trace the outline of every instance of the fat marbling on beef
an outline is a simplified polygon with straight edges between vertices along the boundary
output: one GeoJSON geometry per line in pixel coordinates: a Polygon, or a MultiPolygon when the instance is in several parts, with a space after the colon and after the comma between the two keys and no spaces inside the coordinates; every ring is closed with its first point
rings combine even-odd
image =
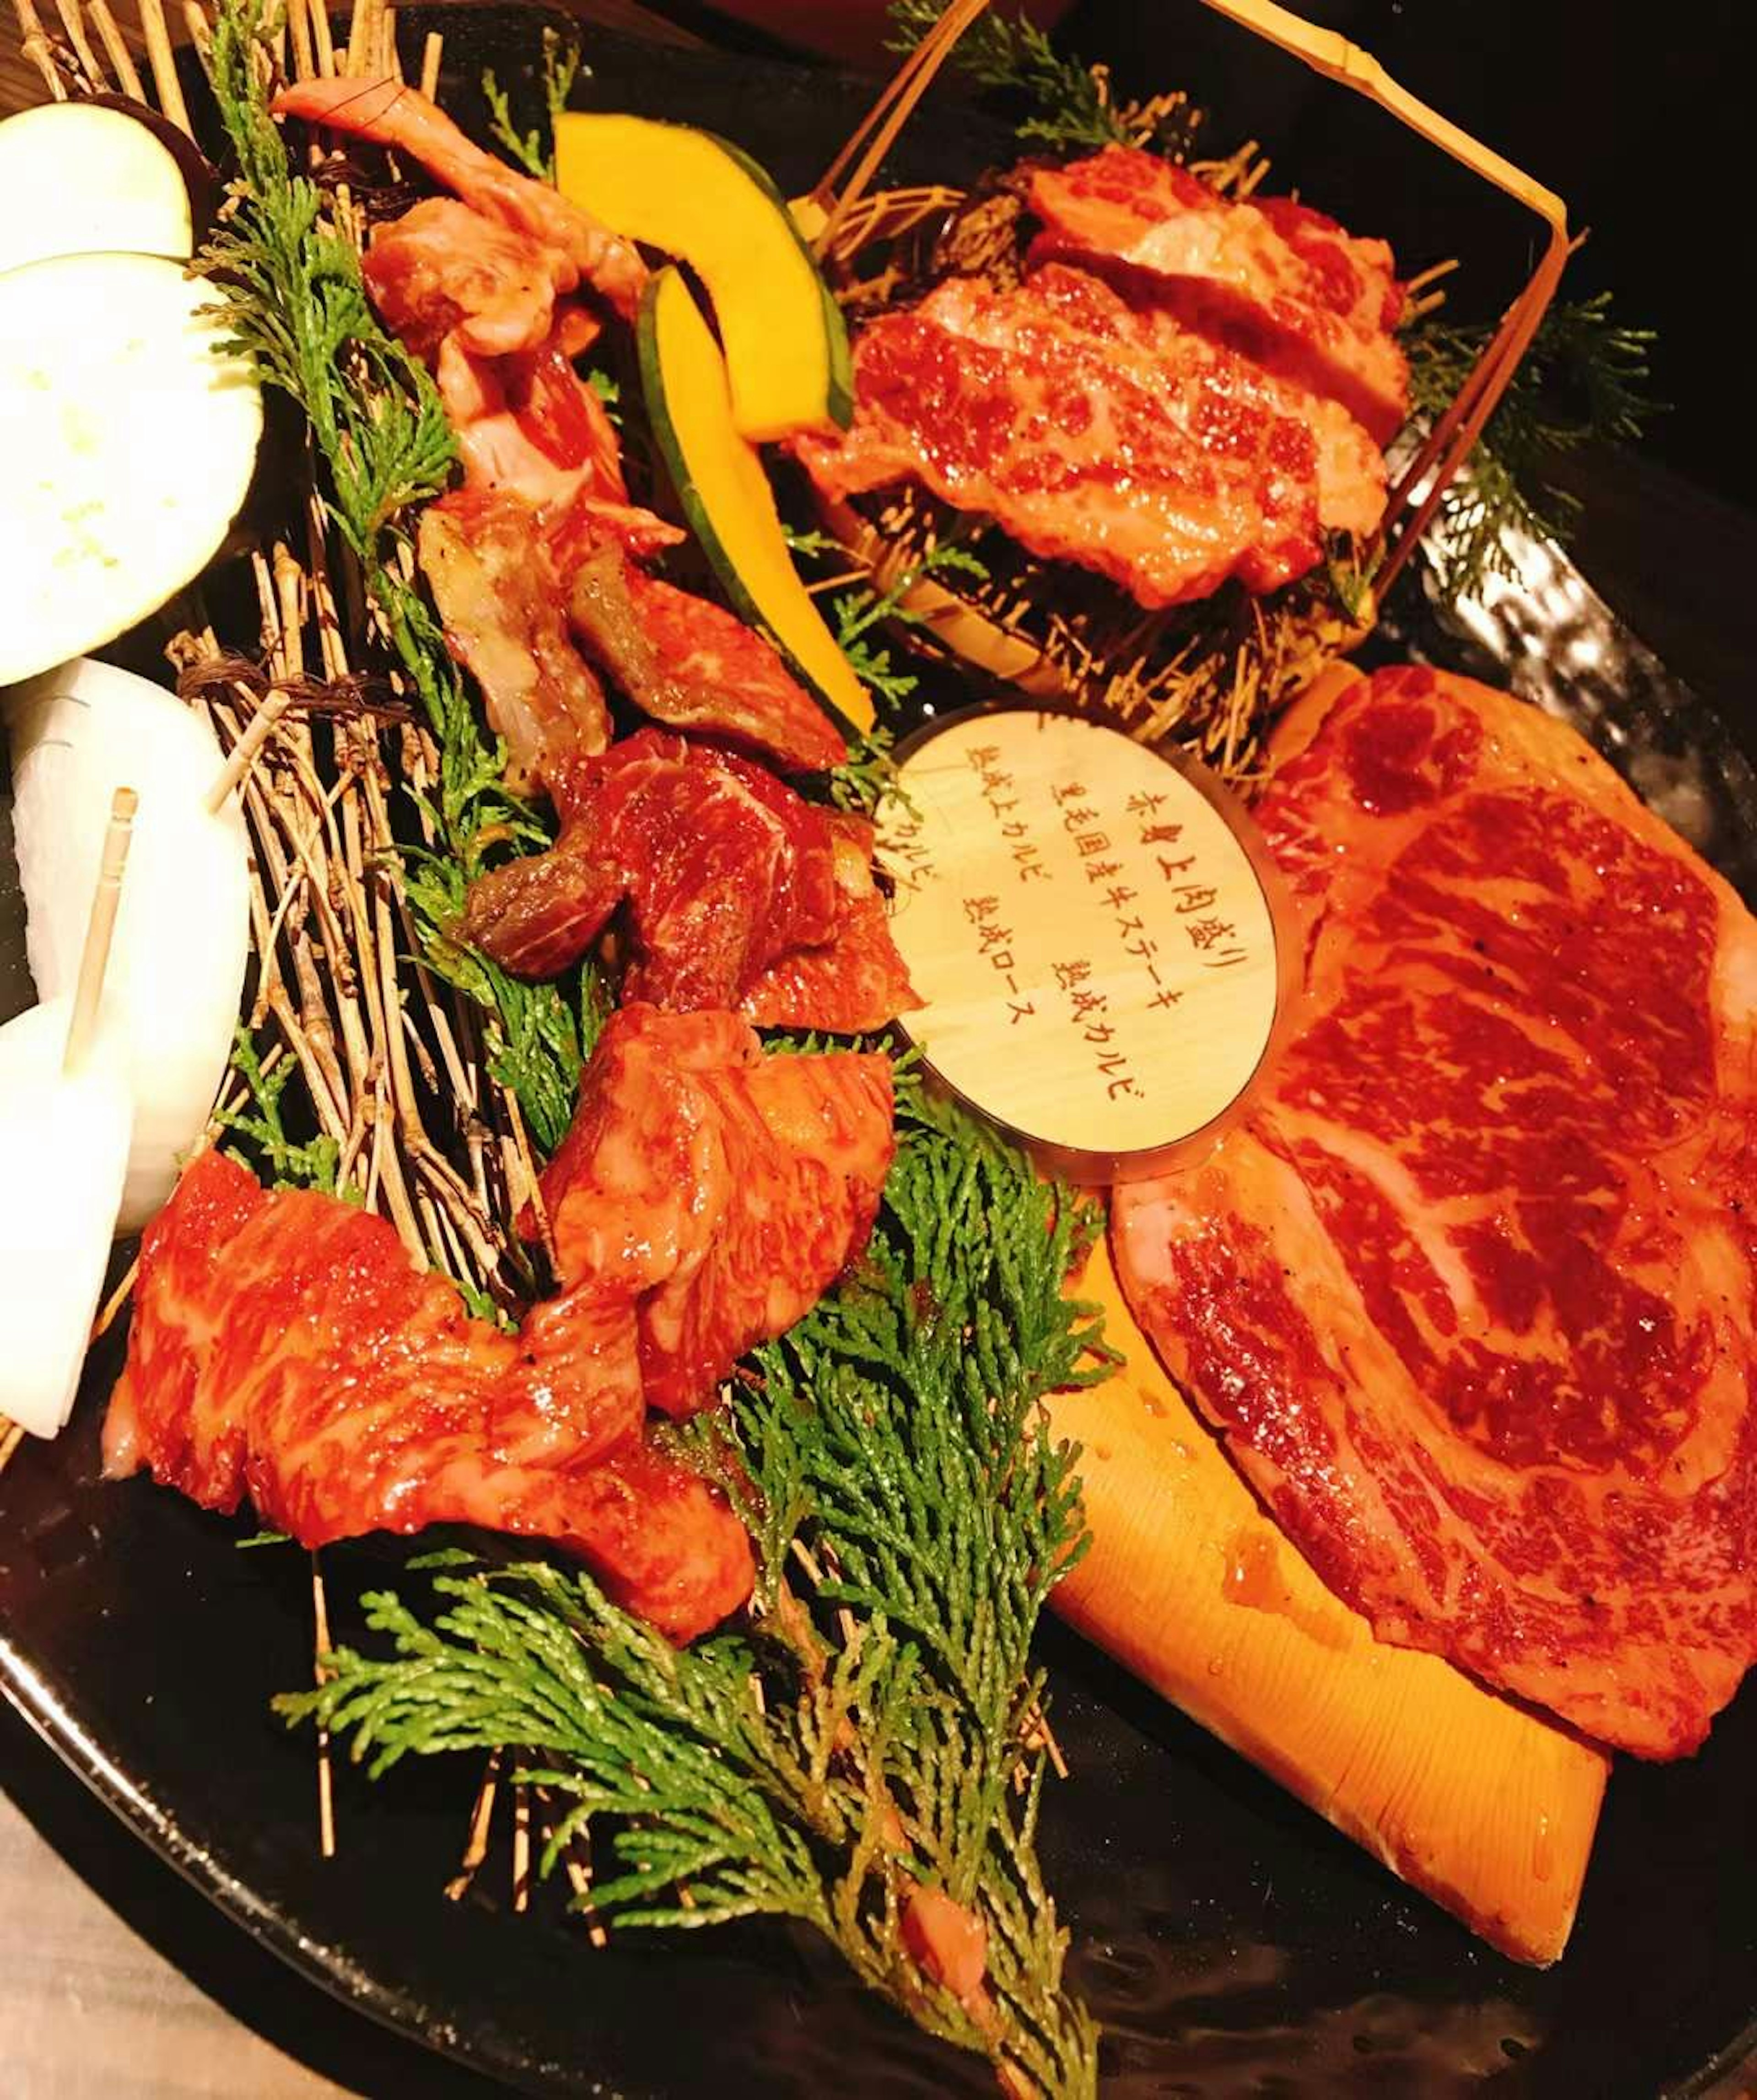
{"type": "Polygon", "coordinates": [[[795,449],[817,485],[835,499],[915,479],[956,508],[986,513],[1031,552],[1103,573],[1150,608],[1205,596],[1235,576],[1252,592],[1266,592],[1308,571],[1322,558],[1324,527],[1370,532],[1384,509],[1384,465],[1376,447],[1344,409],[1287,382],[1159,311],[1137,309],[1097,276],[1052,262],[1006,291],[976,279],[947,280],[914,308],[881,314],[860,332],[854,350],[856,417],[845,436],[798,439],[795,449]]]}
{"type": "Polygon", "coordinates": [[[872,878],[873,831],[870,823],[807,801],[750,760],[649,728],[620,741],[600,757],[575,757],[550,783],[563,828],[555,847],[510,862],[472,883],[461,929],[464,938],[517,975],[552,977],[576,962],[625,903],[631,952],[624,995],[676,1011],[734,1008],[761,1025],[855,1034],[875,1031],[917,1003],[872,878]]]}
{"type": "Polygon", "coordinates": [[[1071,258],[1093,267],[1123,266],[1136,290],[1151,289],[1193,324],[1221,336],[1259,362],[1346,408],[1380,443],[1388,443],[1408,414],[1408,364],[1393,335],[1405,303],[1388,244],[1353,236],[1325,215],[1287,197],[1227,198],[1181,166],[1141,149],[1114,146],[1066,166],[1033,169],[1028,183],[1031,207],[1044,223],[1032,254],[1071,258]]]}
{"type": "Polygon", "coordinates": [[[647,1440],[647,1404],[682,1414],[709,1404],[738,1354],[797,1321],[865,1243],[893,1149],[889,1063],[882,1056],[765,1057],[752,1030],[728,1014],[666,1015],[636,1005],[612,1016],[584,1081],[576,1123],[543,1179],[562,1294],[532,1308],[515,1335],[470,1316],[452,1284],[416,1268],[387,1220],[312,1190],[263,1190],[245,1168],[214,1150],[198,1156],[143,1238],[126,1364],[104,1424],[105,1470],[116,1476],[143,1467],[207,1507],[231,1511],[244,1499],[308,1547],[366,1533],[457,1522],[556,1542],[581,1554],[618,1600],[680,1639],[703,1631],[743,1603],[753,1577],[748,1540],[717,1490],[647,1440]]]}
{"type": "Polygon", "coordinates": [[[1693,1749],[1757,1653],[1757,1405],[1754,1405],[1757,929],[1737,898],[1568,729],[1526,705],[1463,680],[1405,669],[1353,684],[1259,803],[1259,817],[1303,909],[1308,949],[1297,1033],[1255,1111],[1199,1169],[1119,1193],[1112,1217],[1118,1265],[1136,1313],[1274,1517],[1331,1586],[1391,1641],[1433,1649],[1611,1745],[1661,1758],[1693,1749]]]}

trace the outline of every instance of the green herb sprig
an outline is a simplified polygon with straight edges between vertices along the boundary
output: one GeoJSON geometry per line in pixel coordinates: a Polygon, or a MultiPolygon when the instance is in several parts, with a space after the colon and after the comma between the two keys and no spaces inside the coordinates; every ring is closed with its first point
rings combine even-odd
{"type": "Polygon", "coordinates": [[[555,174],[554,137],[556,118],[567,108],[573,86],[582,68],[582,53],[578,42],[547,26],[541,33],[546,127],[520,133],[512,116],[509,97],[491,68],[483,73],[481,86],[490,112],[489,133],[521,170],[540,180],[553,183],[555,174]]]}
{"type": "Polygon", "coordinates": [[[1071,1450],[1050,1440],[1039,1406],[1047,1392],[1106,1374],[1088,1308],[1069,1302],[1063,1286],[1094,1221],[1013,1153],[906,1081],[898,1098],[901,1147],[861,1271],[757,1358],[734,1388],[730,1422],[695,1427],[751,1527],[759,1555],[758,1612],[748,1635],[720,1634],[681,1652],[612,1606],[586,1576],[541,1564],[439,1575],[424,1608],[382,1592],[365,1599],[369,1626],[385,1643],[335,1654],[327,1683],[278,1701],[286,1718],[328,1727],[377,1775],[408,1755],[502,1749],[556,1810],[542,1867],[550,1872],[586,1824],[617,1867],[593,1886],[592,1907],[611,1925],[691,1928],[752,1912],[802,1920],[825,1933],[864,1980],[937,2035],[987,2055],[1039,2092],[1079,2097],[1095,2091],[1093,2024],[1062,1980],[1065,1939],[1035,1862],[1044,1687],[1029,1648],[1045,1597],[1084,1547],[1071,1450]],[[903,1919],[916,1884],[938,1888],[979,1919],[986,1939],[986,2001],[962,2003],[926,1974],[905,1944],[903,1919]]]}
{"type": "MultiPolygon", "coordinates": [[[[997,7],[980,17],[963,33],[951,61],[980,86],[1017,95],[1035,112],[1018,125],[1018,138],[1054,148],[1097,149],[1114,143],[1132,143],[1130,132],[1106,97],[1101,76],[1075,56],[1058,52],[1044,31],[1027,20],[1004,13],[997,7]]],[[[943,15],[947,0],[893,0],[889,11],[892,30],[889,48],[902,53],[912,50],[943,15]]]]}
{"type": "MultiPolygon", "coordinates": [[[[1428,554],[1449,598],[1461,597],[1511,565],[1506,535],[1513,529],[1565,541],[1580,512],[1579,501],[1552,480],[1556,460],[1588,445],[1636,440],[1660,408],[1648,390],[1653,330],[1625,324],[1614,317],[1609,292],[1551,306],[1464,470],[1441,501],[1439,528],[1428,537],[1428,554]]],[[[1413,408],[1419,417],[1442,413],[1465,382],[1494,333],[1492,326],[1455,324],[1434,315],[1419,324],[1407,335],[1413,408]]]]}
{"type": "Polygon", "coordinates": [[[288,1085],[298,1067],[290,1058],[266,1072],[249,1030],[241,1024],[236,1030],[232,1067],[245,1084],[247,1099],[244,1106],[217,1110],[215,1120],[243,1145],[234,1148],[254,1155],[245,1163],[260,1166],[263,1177],[271,1188],[309,1188],[356,1200],[357,1190],[338,1189],[340,1148],[335,1138],[321,1133],[308,1140],[294,1140],[286,1130],[281,1105],[288,1085]]]}
{"type": "MultiPolygon", "coordinates": [[[[483,733],[435,617],[408,573],[406,516],[449,486],[457,453],[448,421],[430,375],[372,313],[355,249],[324,224],[325,198],[313,181],[294,171],[272,116],[259,49],[271,24],[265,0],[225,0],[215,9],[210,69],[216,103],[241,170],[226,221],[203,258],[226,303],[232,344],[251,360],[262,382],[288,395],[304,413],[322,473],[326,501],[439,748],[439,781],[427,809],[436,851],[409,863],[405,887],[430,967],[484,1006],[492,1067],[514,1092],[538,1141],[553,1145],[564,1131],[580,1070],[579,1028],[554,986],[525,986],[452,942],[448,930],[467,880],[492,849],[530,849],[549,837],[531,810],[505,788],[505,748],[483,733]]],[[[551,82],[572,77],[552,59],[551,82]]]]}

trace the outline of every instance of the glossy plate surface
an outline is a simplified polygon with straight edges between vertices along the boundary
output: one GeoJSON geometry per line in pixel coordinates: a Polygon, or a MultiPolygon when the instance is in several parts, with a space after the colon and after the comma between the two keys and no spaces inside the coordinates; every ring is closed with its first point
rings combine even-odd
{"type": "MultiPolygon", "coordinates": [[[[547,1903],[512,1917],[503,1842],[463,1903],[444,1901],[477,1775],[466,1762],[399,1773],[374,1789],[349,1769],[338,1773],[338,1857],[318,1857],[312,1745],[272,1721],[268,1699],[308,1677],[311,1652],[308,1567],[291,1548],[236,1549],[253,1525],[223,1524],[140,1480],[107,1487],[97,1479],[97,1426],[121,1346],[114,1335],[96,1352],[73,1430],[51,1447],[27,1443],[0,1478],[0,1682],[13,1702],[122,1818],[257,1936],[324,1987],[428,2044],[534,2093],[859,2100],[990,2092],[981,2070],[921,2039],[856,1988],[810,1936],[753,1926],[666,1942],[629,1935],[601,1952],[547,1903]]],[[[1571,1952],[1548,1974],[1522,1970],[1490,1952],[1255,1771],[1059,1629],[1044,1636],[1071,1783],[1052,1787],[1043,1817],[1045,1867],[1076,1946],[1072,1973],[1107,2027],[1106,2093],[1124,2100],[1265,2093],[1641,2096],[1696,2087],[1736,2054],[1757,2004],[1757,1687],[1723,1717],[1699,1758],[1665,1769],[1618,1763],[1571,1952]]],[[[1747,761],[1717,720],[1625,634],[1571,569],[1531,549],[1523,591],[1480,610],[1468,631],[1438,624],[1410,593],[1375,649],[1388,660],[1415,649],[1565,708],[1661,808],[1751,893],[1757,860],[1757,792],[1747,761]]],[[[581,100],[713,124],[766,161],[789,187],[806,184],[863,106],[867,90],[784,67],[674,51],[602,35],[581,100]]],[[[500,8],[448,20],[448,99],[468,119],[466,90],[484,64],[528,82],[535,18],[500,8]]],[[[960,174],[994,143],[973,122],[929,116],[913,134],[901,174],[960,174]]],[[[4,794],[0,794],[0,1016],[30,999],[4,794]]],[[[400,1573],[401,1551],[369,1543],[325,1555],[337,1636],[349,1636],[358,1594],[400,1573]]]]}

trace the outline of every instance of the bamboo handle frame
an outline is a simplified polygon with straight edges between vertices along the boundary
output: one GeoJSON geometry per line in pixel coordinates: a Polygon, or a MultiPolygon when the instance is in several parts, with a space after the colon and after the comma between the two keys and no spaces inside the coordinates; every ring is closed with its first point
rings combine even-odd
{"type": "Polygon", "coordinates": [[[1376,555],[1375,587],[1388,585],[1408,558],[1498,404],[1551,302],[1573,245],[1562,200],[1402,86],[1372,55],[1335,32],[1320,29],[1271,0],[1201,0],[1201,4],[1305,63],[1311,69],[1361,95],[1540,218],[1547,230],[1545,249],[1534,272],[1454,400],[1431,430],[1390,492],[1384,518],[1368,549],[1369,559],[1376,555]]]}
{"type": "MultiPolygon", "coordinates": [[[[1563,201],[1402,86],[1372,55],[1335,32],[1318,28],[1271,0],[1201,0],[1201,4],[1378,106],[1400,123],[1533,213],[1547,228],[1544,254],[1455,398],[1433,425],[1389,492],[1384,515],[1365,552],[1375,589],[1383,591],[1409,558],[1508,386],[1552,301],[1573,245],[1563,201]]],[[[954,0],[903,62],[810,196],[825,217],[812,246],[821,257],[862,197],[882,160],[956,42],[986,7],[989,0],[954,0]]]]}

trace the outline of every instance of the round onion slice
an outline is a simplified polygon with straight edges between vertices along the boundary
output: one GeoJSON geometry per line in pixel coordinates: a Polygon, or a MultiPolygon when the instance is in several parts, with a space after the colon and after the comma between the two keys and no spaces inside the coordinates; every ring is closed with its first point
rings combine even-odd
{"type": "Polygon", "coordinates": [[[113,106],[72,102],[40,104],[0,121],[0,193],[20,205],[0,219],[0,271],[51,257],[94,252],[129,253],[184,259],[193,253],[193,222],[189,186],[177,160],[146,121],[113,106]]]}
{"type": "Polygon", "coordinates": [[[171,1193],[180,1162],[205,1129],[232,1048],[249,948],[248,836],[235,794],[214,814],[205,805],[223,761],[211,728],[172,694],[141,677],[101,663],[82,660],[1,695],[12,753],[15,829],[32,974],[45,1001],[70,995],[76,981],[112,797],[118,785],[134,788],[140,800],[99,1011],[126,1055],[134,1103],[134,1128],[124,1201],[104,1219],[105,1232],[138,1230],[171,1193]]]}
{"type": "Polygon", "coordinates": [[[213,287],[188,277],[179,262],[139,254],[80,254],[42,261],[0,275],[0,684],[29,676],[126,632],[202,571],[221,549],[250,486],[263,418],[259,391],[244,361],[220,350],[227,329],[213,287]]]}
{"type": "Polygon", "coordinates": [[[113,1027],[102,1023],[77,1074],[61,1072],[72,1002],[64,998],[29,1010],[0,1028],[0,1412],[40,1437],[56,1435],[71,1411],[105,1276],[129,1156],[131,1105],[124,1056],[113,1027]]]}

